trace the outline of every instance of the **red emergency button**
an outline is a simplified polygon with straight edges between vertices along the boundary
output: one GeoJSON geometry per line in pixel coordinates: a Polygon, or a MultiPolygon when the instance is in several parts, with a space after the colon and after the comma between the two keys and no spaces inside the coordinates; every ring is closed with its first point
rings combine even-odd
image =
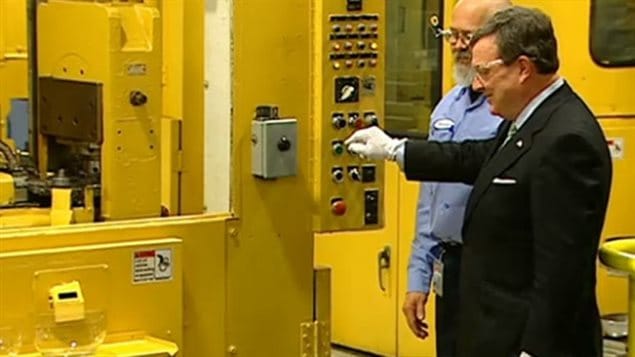
{"type": "Polygon", "coordinates": [[[346,204],[343,200],[339,199],[334,201],[333,201],[331,205],[331,210],[334,215],[341,216],[345,214],[346,212],[346,204]]]}

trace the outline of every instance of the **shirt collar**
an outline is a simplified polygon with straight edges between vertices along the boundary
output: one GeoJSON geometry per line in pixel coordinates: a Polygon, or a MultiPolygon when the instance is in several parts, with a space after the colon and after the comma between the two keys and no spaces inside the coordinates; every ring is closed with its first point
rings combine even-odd
{"type": "Polygon", "coordinates": [[[484,101],[485,100],[485,96],[481,95],[475,100],[473,102],[470,96],[470,87],[468,86],[457,86],[460,88],[455,92],[454,99],[456,101],[458,101],[465,97],[465,101],[466,100],[468,104],[467,108],[469,109],[480,106],[484,101]]]}
{"type": "Polygon", "coordinates": [[[542,91],[528,103],[515,120],[516,128],[519,129],[527,120],[531,116],[538,106],[563,85],[564,85],[564,78],[559,78],[542,91]]]}

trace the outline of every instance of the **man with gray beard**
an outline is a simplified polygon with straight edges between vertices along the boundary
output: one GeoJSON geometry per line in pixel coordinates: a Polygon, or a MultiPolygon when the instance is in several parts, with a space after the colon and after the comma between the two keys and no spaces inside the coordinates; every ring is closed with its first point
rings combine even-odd
{"type": "MultiPolygon", "coordinates": [[[[408,288],[403,308],[409,327],[418,338],[425,339],[429,334],[425,316],[425,306],[429,295],[431,282],[436,295],[436,345],[438,357],[452,357],[456,355],[459,278],[462,241],[461,232],[464,212],[472,187],[461,183],[424,182],[421,186],[417,210],[416,229],[408,269],[408,288]]],[[[490,106],[482,94],[471,87],[475,74],[471,64],[471,56],[469,46],[472,35],[494,13],[511,5],[509,0],[460,0],[453,11],[451,28],[444,31],[444,36],[451,47],[455,62],[454,78],[457,85],[440,100],[432,114],[428,140],[442,142],[449,141],[460,142],[465,140],[486,139],[495,137],[501,118],[490,113],[490,106]]]]}

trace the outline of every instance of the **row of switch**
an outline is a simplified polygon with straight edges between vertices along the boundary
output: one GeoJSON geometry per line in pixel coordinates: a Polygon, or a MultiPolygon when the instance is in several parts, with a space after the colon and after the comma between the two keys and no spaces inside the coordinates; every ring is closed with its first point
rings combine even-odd
{"type": "MultiPolygon", "coordinates": [[[[352,50],[354,46],[353,42],[349,41],[347,41],[343,43],[344,44],[337,42],[333,42],[332,45],[332,49],[335,51],[339,51],[343,48],[346,50],[352,50]]],[[[367,43],[363,41],[357,41],[356,44],[357,49],[363,50],[366,49],[367,43]]],[[[368,46],[371,50],[376,50],[380,47],[379,46],[376,42],[372,42],[368,44],[368,46]]]]}
{"type": "MultiPolygon", "coordinates": [[[[356,63],[358,68],[364,68],[366,65],[366,61],[364,60],[358,60],[356,63]]],[[[354,63],[352,60],[346,60],[344,63],[345,67],[350,68],[352,68],[354,63]]],[[[333,62],[332,67],[336,70],[340,70],[341,66],[340,62],[333,62]]],[[[377,63],[377,60],[372,60],[368,61],[368,65],[371,67],[376,67],[377,63]]]]}
{"type": "Polygon", "coordinates": [[[332,116],[332,123],[335,129],[339,130],[344,129],[347,125],[352,128],[359,129],[370,126],[374,126],[378,125],[378,119],[377,115],[373,112],[364,113],[363,119],[359,113],[353,112],[348,114],[348,121],[346,118],[344,113],[334,113],[332,116]]]}
{"type": "Polygon", "coordinates": [[[364,32],[368,29],[372,32],[377,32],[378,30],[378,24],[374,23],[367,25],[363,23],[359,23],[356,27],[354,24],[348,23],[346,24],[336,24],[332,25],[332,28],[331,28],[334,33],[339,33],[343,31],[347,32],[351,32],[356,28],[358,32],[364,32]]]}
{"type": "MultiPolygon", "coordinates": [[[[353,181],[366,183],[375,182],[376,178],[376,169],[375,165],[365,165],[361,167],[361,169],[357,166],[348,166],[347,171],[348,177],[353,181]]],[[[333,181],[338,184],[344,182],[346,175],[343,167],[336,167],[338,166],[332,168],[331,176],[333,181]]]]}

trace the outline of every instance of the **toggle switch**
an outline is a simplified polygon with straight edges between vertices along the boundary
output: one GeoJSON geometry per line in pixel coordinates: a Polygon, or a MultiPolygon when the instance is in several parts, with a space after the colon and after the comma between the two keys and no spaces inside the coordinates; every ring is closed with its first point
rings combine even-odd
{"type": "Polygon", "coordinates": [[[354,181],[361,181],[361,177],[359,168],[355,166],[350,166],[347,168],[348,172],[349,178],[354,181]]]}
{"type": "Polygon", "coordinates": [[[331,210],[334,215],[341,216],[345,214],[347,209],[346,204],[343,199],[339,198],[338,198],[331,200],[331,210]]]}
{"type": "Polygon", "coordinates": [[[348,125],[353,128],[355,128],[359,129],[361,120],[359,113],[353,112],[354,113],[349,113],[348,125]]]}

